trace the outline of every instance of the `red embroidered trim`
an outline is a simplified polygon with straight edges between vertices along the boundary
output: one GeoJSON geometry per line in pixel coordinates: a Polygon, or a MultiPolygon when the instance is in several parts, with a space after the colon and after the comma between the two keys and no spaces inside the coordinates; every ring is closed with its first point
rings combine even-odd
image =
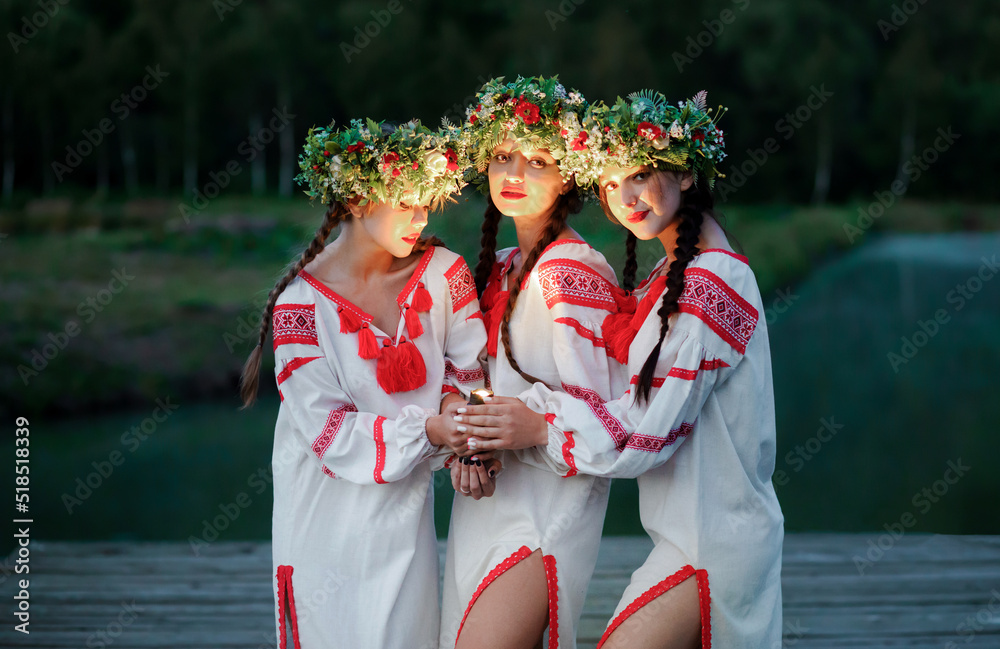
{"type": "MultiPolygon", "coordinates": [[[[651,386],[654,388],[658,388],[662,386],[665,380],[663,377],[655,377],[652,379],[651,386]]],[[[630,381],[630,385],[638,385],[639,379],[638,375],[633,375],[630,381]]]]}
{"type": "Polygon", "coordinates": [[[614,440],[616,449],[622,451],[628,442],[628,434],[619,420],[612,415],[607,409],[604,401],[598,393],[592,390],[562,383],[563,390],[575,398],[585,401],[595,415],[601,422],[605,429],[614,440]]]}
{"type": "Polygon", "coordinates": [[[314,441],[312,445],[312,449],[319,459],[321,460],[338,433],[347,413],[354,412],[358,412],[356,407],[352,404],[346,404],[331,411],[326,422],[322,432],[314,441]]]}
{"type": "Polygon", "coordinates": [[[558,579],[556,561],[555,557],[550,555],[543,555],[543,562],[545,570],[548,588],[549,616],[549,624],[548,624],[549,636],[548,649],[558,649],[559,645],[559,623],[558,618],[559,606],[558,579]]]}
{"type": "Polygon", "coordinates": [[[292,579],[293,567],[289,565],[279,565],[276,574],[278,594],[279,624],[279,649],[287,649],[287,634],[285,612],[286,596],[291,621],[293,642],[294,649],[301,649],[300,645],[292,579]]]}
{"type": "Polygon", "coordinates": [[[384,441],[383,424],[387,417],[378,416],[374,423],[374,439],[376,447],[376,462],[374,470],[374,479],[377,484],[387,484],[382,475],[385,464],[387,449],[384,441]]]}
{"type": "Polygon", "coordinates": [[[456,646],[465,622],[477,599],[488,586],[497,578],[512,567],[532,554],[532,550],[526,546],[523,546],[491,570],[482,581],[473,595],[467,607],[460,624],[456,638],[456,646]]]}
{"type": "Polygon", "coordinates": [[[373,320],[371,316],[348,300],[338,294],[307,272],[303,270],[299,272],[299,276],[319,292],[326,297],[340,306],[350,311],[365,323],[369,323],[373,320]]]}
{"type": "Polygon", "coordinates": [[[678,378],[685,380],[694,380],[700,370],[713,370],[725,367],[730,367],[728,363],[720,359],[706,360],[701,361],[699,368],[695,370],[689,370],[673,366],[666,376],[678,378]]]}
{"type": "Polygon", "coordinates": [[[576,319],[565,317],[559,317],[554,320],[555,323],[559,323],[567,325],[573,328],[579,336],[588,339],[596,347],[605,348],[605,340],[597,336],[590,330],[584,326],[576,319]]]}
{"type": "Polygon", "coordinates": [[[702,649],[711,649],[712,632],[711,629],[711,598],[709,581],[707,571],[703,569],[700,569],[695,572],[698,584],[702,634],[702,649]]]}
{"type": "Polygon", "coordinates": [[[657,453],[667,446],[673,445],[679,438],[689,436],[693,429],[693,423],[682,423],[679,427],[673,430],[665,437],[640,434],[633,434],[629,439],[626,448],[636,450],[657,453]]]}
{"type": "Polygon", "coordinates": [[[755,329],[758,319],[758,312],[750,303],[745,300],[715,274],[700,268],[688,268],[685,272],[685,288],[678,301],[679,311],[691,314],[705,322],[710,328],[741,354],[745,353],[746,347],[755,329]]]}
{"type": "Polygon", "coordinates": [[[275,351],[280,345],[294,343],[318,346],[314,304],[280,304],[275,306],[272,319],[273,337],[273,347],[275,351]]]}
{"type": "Polygon", "coordinates": [[[466,318],[466,322],[473,319],[477,319],[484,320],[482,311],[477,311],[466,318]]]}
{"type": "MultiPolygon", "coordinates": [[[[688,564],[672,575],[652,587],[627,606],[609,625],[598,644],[596,649],[600,649],[615,630],[627,619],[642,607],[696,573],[695,569],[688,564]]],[[[709,649],[709,645],[703,645],[703,649],[709,649]]]]}
{"type": "Polygon", "coordinates": [[[707,249],[700,252],[699,255],[710,252],[720,253],[731,257],[749,266],[749,261],[747,257],[727,250],[721,249],[716,249],[707,249]]]}
{"type": "Polygon", "coordinates": [[[280,385],[291,376],[292,372],[302,366],[314,360],[316,360],[323,357],[296,357],[287,362],[281,372],[277,376],[277,384],[280,385]]]}
{"type": "Polygon", "coordinates": [[[451,296],[453,313],[456,313],[476,298],[476,286],[471,272],[463,258],[459,257],[445,274],[451,296]]]}
{"type": "Polygon", "coordinates": [[[322,472],[329,477],[335,479],[337,479],[337,477],[329,468],[324,465],[322,468],[322,472]]]}
{"type": "Polygon", "coordinates": [[[555,259],[538,264],[538,280],[547,306],[551,310],[555,304],[564,303],[615,312],[616,304],[613,294],[613,285],[586,264],[572,259],[555,259]]]}
{"type": "Polygon", "coordinates": [[[485,374],[481,366],[472,370],[457,369],[450,359],[445,359],[445,378],[454,377],[461,383],[467,383],[483,381],[485,378],[485,374]]]}
{"type": "Polygon", "coordinates": [[[407,297],[413,292],[429,264],[433,256],[436,246],[430,246],[424,253],[421,258],[416,269],[407,284],[397,297],[397,303],[401,308],[405,303],[407,297]]]}
{"type": "Polygon", "coordinates": [[[562,452],[563,458],[569,468],[568,472],[562,477],[571,477],[577,475],[578,471],[574,458],[571,451],[575,446],[575,442],[572,431],[566,430],[564,432],[566,440],[562,446],[562,452]]]}
{"type": "Polygon", "coordinates": [[[445,384],[446,385],[442,385],[442,394],[454,393],[455,394],[461,394],[460,390],[453,386],[445,384]]]}

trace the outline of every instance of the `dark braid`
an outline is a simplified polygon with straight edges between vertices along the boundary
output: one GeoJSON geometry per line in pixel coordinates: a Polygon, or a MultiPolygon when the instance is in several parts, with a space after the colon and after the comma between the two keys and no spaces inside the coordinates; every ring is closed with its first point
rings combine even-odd
{"type": "Polygon", "coordinates": [[[626,239],[626,260],[623,272],[623,286],[625,290],[630,292],[634,290],[638,264],[636,252],[637,238],[635,234],[627,230],[626,239]]]}
{"type": "Polygon", "coordinates": [[[687,266],[697,253],[703,220],[706,213],[712,214],[714,200],[705,182],[698,185],[693,185],[682,193],[682,203],[676,212],[680,221],[677,227],[677,242],[674,254],[674,261],[670,264],[666,278],[666,289],[657,313],[661,321],[659,340],[647,358],[640,372],[636,389],[636,401],[648,401],[651,388],[661,348],[669,327],[668,318],[679,310],[678,302],[685,287],[684,273],[687,266]]]}
{"type": "Polygon", "coordinates": [[[496,261],[496,248],[497,236],[502,215],[489,195],[482,226],[481,249],[478,263],[475,270],[475,281],[479,297],[481,297],[491,274],[496,261]]]}
{"type": "Polygon", "coordinates": [[[343,203],[335,202],[329,206],[322,224],[315,233],[315,237],[296,262],[291,265],[285,274],[271,290],[262,316],[257,344],[245,363],[240,382],[240,391],[244,409],[250,406],[256,401],[259,385],[259,375],[264,346],[270,328],[274,307],[280,295],[288,285],[308,263],[314,259],[325,247],[327,239],[338,224],[351,219],[351,213],[343,203]]]}
{"type": "Polygon", "coordinates": [[[573,188],[568,192],[560,196],[555,205],[544,230],[537,243],[524,260],[518,276],[509,290],[509,296],[505,311],[502,318],[500,332],[507,359],[512,368],[516,371],[529,383],[544,382],[522,370],[514,358],[510,342],[509,322],[512,316],[522,283],[531,271],[544,250],[555,241],[559,234],[564,228],[570,214],[579,212],[582,206],[582,202],[577,189],[573,188]]]}

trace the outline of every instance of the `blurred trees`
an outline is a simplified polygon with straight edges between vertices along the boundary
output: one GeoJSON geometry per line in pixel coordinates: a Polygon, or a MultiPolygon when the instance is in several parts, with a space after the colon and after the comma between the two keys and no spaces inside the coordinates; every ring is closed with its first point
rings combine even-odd
{"type": "Polygon", "coordinates": [[[918,195],[938,199],[986,201],[998,199],[997,183],[982,182],[979,171],[992,168],[990,141],[997,141],[1000,103],[1000,19],[985,0],[950,6],[920,1],[837,3],[827,0],[708,0],[667,9],[654,0],[625,0],[614,5],[583,0],[544,0],[538,3],[390,0],[340,2],[245,0],[75,0],[67,5],[0,0],[0,14],[8,28],[6,52],[0,59],[0,112],[3,199],[8,202],[42,194],[92,195],[151,193],[189,196],[232,162],[240,170],[225,191],[292,195],[298,148],[308,126],[363,116],[395,120],[418,117],[435,126],[443,114],[456,121],[482,81],[496,75],[556,74],[594,100],[652,86],[679,100],[707,88],[711,104],[731,108],[722,121],[734,169],[770,136],[779,140],[780,151],[752,170],[738,201],[816,202],[866,200],[898,179],[918,195]],[[933,142],[939,128],[951,127],[963,137],[912,187],[903,165],[933,142]],[[823,83],[833,96],[820,106],[795,113],[823,83]],[[133,92],[157,65],[167,74],[156,88],[133,92]],[[114,127],[94,144],[103,119],[114,127]],[[274,114],[285,111],[288,123],[275,129],[274,114]],[[135,105],[123,110],[122,93],[135,105]],[[781,137],[790,123],[794,137],[781,137]],[[43,6],[59,7],[50,17],[43,6]]]}

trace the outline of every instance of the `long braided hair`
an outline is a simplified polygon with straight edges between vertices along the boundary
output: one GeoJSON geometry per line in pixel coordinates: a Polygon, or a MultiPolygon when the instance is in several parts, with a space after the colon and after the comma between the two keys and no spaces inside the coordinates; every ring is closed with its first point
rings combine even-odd
{"type": "MultiPolygon", "coordinates": [[[[699,251],[698,244],[705,215],[714,216],[714,198],[706,182],[701,182],[690,187],[681,193],[681,203],[676,213],[678,219],[676,248],[666,276],[666,288],[657,314],[660,318],[661,324],[658,342],[647,358],[639,374],[635,395],[637,402],[648,401],[661,348],[669,327],[669,317],[680,310],[678,303],[685,287],[684,273],[689,263],[699,251]]],[[[630,290],[635,278],[636,263],[634,234],[627,239],[627,257],[624,282],[630,290]]],[[[600,193],[601,204],[609,218],[614,218],[602,189],[600,193]]]]}
{"type": "Polygon", "coordinates": [[[350,219],[352,215],[346,205],[340,202],[332,202],[328,207],[323,222],[317,230],[313,239],[303,252],[299,259],[290,265],[285,274],[270,291],[261,319],[258,342],[245,363],[240,382],[240,392],[244,408],[251,406],[256,400],[259,387],[259,375],[264,346],[271,324],[274,307],[280,295],[288,285],[308,263],[312,261],[326,247],[326,241],[335,227],[341,223],[350,219]]]}
{"type": "MultiPolygon", "coordinates": [[[[582,201],[576,186],[558,197],[540,238],[524,260],[520,272],[509,289],[509,295],[505,310],[501,320],[500,334],[508,364],[529,383],[542,382],[541,380],[523,371],[514,357],[510,341],[510,331],[509,324],[524,280],[531,272],[538,259],[546,248],[555,241],[559,234],[563,230],[570,215],[578,213],[582,207],[582,201]]],[[[489,206],[483,228],[483,249],[495,250],[496,227],[486,227],[491,215],[489,206]]],[[[477,286],[483,265],[483,254],[477,267],[477,286]]],[[[490,206],[499,214],[498,210],[490,199],[490,206]]],[[[495,252],[491,252],[493,258],[495,261],[495,252]]]]}
{"type": "Polygon", "coordinates": [[[496,261],[496,245],[500,222],[503,216],[493,201],[492,196],[488,196],[486,209],[482,226],[481,249],[474,275],[478,296],[481,298],[496,261]]]}

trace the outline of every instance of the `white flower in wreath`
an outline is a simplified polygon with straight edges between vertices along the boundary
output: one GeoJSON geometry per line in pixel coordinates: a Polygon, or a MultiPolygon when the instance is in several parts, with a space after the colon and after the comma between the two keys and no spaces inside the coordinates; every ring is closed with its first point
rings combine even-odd
{"type": "Polygon", "coordinates": [[[670,135],[668,134],[663,137],[654,138],[652,141],[652,146],[658,150],[662,150],[668,147],[669,143],[670,135]]]}
{"type": "Polygon", "coordinates": [[[442,175],[446,170],[448,161],[443,153],[436,151],[432,151],[424,154],[424,161],[428,168],[434,176],[442,175]]]}
{"type": "Polygon", "coordinates": [[[342,158],[338,155],[334,155],[328,162],[328,168],[332,174],[339,174],[341,170],[342,164],[342,158]]]}

